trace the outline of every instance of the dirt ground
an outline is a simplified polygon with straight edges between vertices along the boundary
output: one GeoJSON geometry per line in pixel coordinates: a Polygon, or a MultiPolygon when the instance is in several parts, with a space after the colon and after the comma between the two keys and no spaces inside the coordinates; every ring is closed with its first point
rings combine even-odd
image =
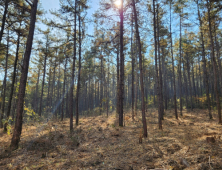
{"type": "Polygon", "coordinates": [[[147,117],[148,133],[148,138],[143,138],[142,144],[139,144],[139,138],[142,127],[141,119],[141,114],[139,111],[134,122],[131,118],[130,112],[125,114],[125,127],[118,127],[118,119],[115,114],[109,116],[85,117],[80,118],[79,126],[74,127],[74,132],[70,135],[69,128],[69,119],[62,122],[50,121],[45,124],[30,124],[23,127],[22,136],[19,149],[15,151],[11,152],[7,149],[9,145],[12,136],[0,132],[0,170],[12,169],[31,170],[33,169],[68,170],[82,169],[80,170],[94,169],[109,170],[113,169],[124,170],[145,170],[149,169],[178,170],[182,169],[191,170],[222,170],[222,138],[220,139],[222,132],[222,125],[218,125],[217,115],[213,112],[214,120],[209,120],[207,116],[207,111],[197,109],[192,112],[188,112],[184,109],[183,116],[176,120],[173,114],[173,110],[165,111],[165,119],[163,122],[163,130],[158,130],[157,117],[157,111],[153,109],[149,109],[146,113],[147,117]]]}

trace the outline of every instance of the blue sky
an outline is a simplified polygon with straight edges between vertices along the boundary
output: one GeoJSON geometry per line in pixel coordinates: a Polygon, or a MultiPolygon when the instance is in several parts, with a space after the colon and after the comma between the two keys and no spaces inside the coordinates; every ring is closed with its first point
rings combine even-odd
{"type": "MultiPolygon", "coordinates": [[[[59,4],[60,4],[59,0],[40,0],[40,4],[42,4],[38,7],[44,8],[43,9],[48,12],[44,15],[44,18],[51,19],[53,19],[53,17],[50,13],[49,10],[58,10],[60,6],[59,4]]],[[[87,12],[88,14],[88,18],[92,17],[93,13],[99,8],[99,0],[89,0],[88,6],[89,4],[90,8],[87,12]]],[[[42,29],[46,29],[47,27],[42,24],[38,23],[37,25],[42,29]]],[[[93,30],[93,24],[91,24],[88,29],[88,30],[93,30]]],[[[92,33],[91,31],[89,32],[92,33]]]]}

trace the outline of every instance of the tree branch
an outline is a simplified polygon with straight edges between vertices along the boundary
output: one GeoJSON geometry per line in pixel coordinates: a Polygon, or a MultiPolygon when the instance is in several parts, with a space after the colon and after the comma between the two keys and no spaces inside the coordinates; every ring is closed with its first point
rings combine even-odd
{"type": "Polygon", "coordinates": [[[29,0],[25,0],[32,8],[33,4],[30,2],[29,1],[29,0]]]}

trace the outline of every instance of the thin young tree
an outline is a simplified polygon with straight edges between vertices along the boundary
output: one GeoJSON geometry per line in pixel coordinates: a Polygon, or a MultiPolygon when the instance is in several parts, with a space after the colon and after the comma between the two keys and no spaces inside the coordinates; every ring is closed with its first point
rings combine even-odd
{"type": "Polygon", "coordinates": [[[120,72],[119,89],[119,103],[120,101],[119,110],[119,126],[123,126],[123,108],[124,92],[124,52],[123,35],[123,22],[124,18],[123,13],[123,0],[121,0],[120,11],[120,72]]]}
{"type": "MultiPolygon", "coordinates": [[[[172,34],[172,23],[171,12],[172,0],[170,0],[170,37],[171,49],[172,63],[173,79],[174,97],[173,95],[174,100],[174,104],[175,114],[176,119],[178,119],[177,108],[176,92],[176,88],[175,77],[174,62],[173,49],[172,34]]],[[[181,111],[181,115],[182,117],[182,113],[181,111]]]]}

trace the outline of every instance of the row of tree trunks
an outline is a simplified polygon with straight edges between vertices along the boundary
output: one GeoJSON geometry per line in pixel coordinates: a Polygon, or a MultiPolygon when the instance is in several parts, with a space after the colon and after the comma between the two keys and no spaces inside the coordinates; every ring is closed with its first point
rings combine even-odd
{"type": "Polygon", "coordinates": [[[214,80],[214,88],[216,95],[216,99],[218,114],[219,123],[221,124],[222,122],[221,117],[221,113],[220,98],[218,90],[218,83],[217,85],[218,79],[217,72],[216,68],[217,70],[217,65],[215,57],[214,46],[213,36],[212,34],[211,17],[211,5],[209,1],[210,0],[207,0],[208,20],[210,36],[211,53],[212,62],[213,64],[214,80]]]}
{"type": "Polygon", "coordinates": [[[20,32],[18,32],[17,44],[16,51],[16,55],[14,63],[14,67],[12,81],[10,95],[8,103],[7,118],[6,122],[4,126],[4,130],[6,133],[7,129],[8,121],[10,116],[11,106],[13,96],[14,92],[14,88],[16,76],[17,64],[19,54],[20,38],[20,32]]]}

